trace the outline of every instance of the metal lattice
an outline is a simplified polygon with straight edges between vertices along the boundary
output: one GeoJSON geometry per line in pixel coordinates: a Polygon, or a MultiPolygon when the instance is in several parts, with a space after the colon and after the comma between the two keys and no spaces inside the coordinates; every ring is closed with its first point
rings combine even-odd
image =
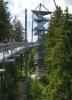
{"type": "Polygon", "coordinates": [[[40,3],[36,8],[35,10],[32,10],[32,42],[33,40],[33,35],[39,36],[38,37],[37,41],[41,44],[37,47],[37,52],[38,56],[37,56],[36,60],[39,60],[37,62],[39,67],[42,68],[43,68],[44,64],[44,51],[43,46],[44,38],[45,34],[48,29],[48,27],[45,27],[45,23],[46,25],[49,21],[50,16],[52,12],[49,11],[44,5],[40,3]]]}

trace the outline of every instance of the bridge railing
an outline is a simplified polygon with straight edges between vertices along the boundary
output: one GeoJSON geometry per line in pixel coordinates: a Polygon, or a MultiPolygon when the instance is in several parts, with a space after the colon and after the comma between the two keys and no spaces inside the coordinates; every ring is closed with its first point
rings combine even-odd
{"type": "Polygon", "coordinates": [[[0,52],[2,52],[8,50],[13,50],[14,49],[22,46],[26,44],[22,42],[23,43],[18,42],[16,43],[12,43],[4,44],[0,44],[0,52]]]}
{"type": "Polygon", "coordinates": [[[37,42],[27,42],[29,43],[21,42],[15,42],[15,43],[1,44],[0,45],[0,63],[4,63],[8,58],[15,56],[15,54],[20,53],[20,52],[23,53],[27,51],[28,50],[32,49],[33,48],[37,48],[39,46],[37,45],[41,45],[37,42]]]}
{"type": "Polygon", "coordinates": [[[12,43],[4,44],[0,44],[0,52],[9,51],[7,50],[12,50],[19,47],[27,48],[33,46],[33,47],[39,44],[35,42],[27,42],[29,43],[21,42],[15,42],[17,43],[12,43]]]}

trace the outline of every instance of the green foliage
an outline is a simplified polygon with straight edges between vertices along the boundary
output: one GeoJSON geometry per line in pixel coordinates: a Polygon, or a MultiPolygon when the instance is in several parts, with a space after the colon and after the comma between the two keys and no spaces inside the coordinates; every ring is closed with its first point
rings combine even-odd
{"type": "Polygon", "coordinates": [[[5,99],[8,100],[17,100],[18,94],[18,89],[17,84],[18,82],[17,69],[15,62],[9,62],[6,67],[5,80],[5,92],[6,90],[5,96],[6,94],[5,99]]]}
{"type": "Polygon", "coordinates": [[[28,87],[29,91],[28,89],[28,96],[29,100],[71,100],[72,98],[72,80],[71,82],[72,78],[72,60],[71,62],[72,58],[72,23],[70,19],[69,18],[70,14],[68,13],[68,9],[67,7],[64,13],[63,13],[60,7],[57,7],[56,11],[53,14],[51,21],[49,25],[48,32],[45,37],[44,46],[44,56],[45,54],[44,60],[46,67],[44,73],[45,71],[45,76],[40,79],[41,80],[35,80],[37,79],[32,80],[28,87]]]}
{"type": "Polygon", "coordinates": [[[35,68],[34,64],[34,60],[36,52],[35,48],[34,50],[33,48],[30,53],[29,60],[29,66],[32,70],[33,69],[35,68]]]}
{"type": "Polygon", "coordinates": [[[63,14],[61,9],[59,6],[56,11],[54,13],[51,21],[49,27],[48,34],[46,34],[45,41],[45,62],[47,66],[47,71],[46,75],[49,77],[47,79],[49,83],[48,84],[46,88],[46,96],[48,99],[49,100],[71,100],[72,96],[71,97],[72,89],[72,85],[70,81],[72,78],[72,64],[71,64],[72,46],[71,41],[72,43],[72,23],[69,19],[69,16],[68,9],[67,7],[65,11],[63,14]]]}
{"type": "Polygon", "coordinates": [[[45,100],[42,98],[44,98],[43,94],[43,90],[44,88],[40,82],[38,81],[40,80],[35,79],[37,80],[32,80],[30,84],[29,82],[28,91],[29,91],[28,96],[28,100],[45,100]]]}
{"type": "Polygon", "coordinates": [[[20,21],[16,19],[18,18],[15,17],[15,18],[13,22],[14,23],[11,23],[11,19],[9,11],[8,12],[7,2],[5,2],[2,0],[0,2],[0,40],[1,42],[5,40],[5,39],[8,40],[13,39],[18,42],[20,42],[24,40],[23,37],[24,39],[24,30],[22,25],[20,21]]]}
{"type": "Polygon", "coordinates": [[[24,30],[22,25],[20,21],[15,17],[15,19],[13,21],[11,33],[11,38],[14,38],[16,40],[14,41],[20,42],[24,41],[24,30]]]}
{"type": "MultiPolygon", "coordinates": [[[[46,66],[45,71],[45,76],[40,79],[41,80],[36,79],[32,80],[31,81],[28,85],[28,100],[72,100],[72,21],[69,19],[70,15],[68,11],[68,8],[63,12],[60,7],[57,6],[57,8],[53,14],[52,18],[49,25],[48,32],[45,36],[44,47],[44,61],[46,66]]],[[[20,55],[20,58],[17,58],[15,63],[12,63],[6,66],[5,81],[5,86],[6,100],[16,100],[18,95],[18,86],[17,88],[18,79],[22,77],[22,71],[24,71],[25,78],[27,78],[28,74],[29,76],[33,70],[31,70],[34,66],[34,61],[33,63],[35,52],[34,48],[29,56],[30,51],[27,51],[24,55],[20,55]],[[29,68],[27,67],[30,66],[29,68]]],[[[24,33],[23,27],[20,21],[15,17],[15,20],[14,18],[13,22],[11,26],[10,19],[10,13],[8,12],[7,3],[5,3],[1,0],[0,3],[0,39],[1,43],[6,37],[9,41],[9,39],[15,39],[15,41],[19,42],[23,41],[24,33]]]]}
{"type": "Polygon", "coordinates": [[[6,38],[9,39],[10,35],[11,24],[10,21],[10,13],[8,12],[7,3],[3,2],[3,0],[1,0],[0,3],[0,41],[2,41],[6,38]]]}

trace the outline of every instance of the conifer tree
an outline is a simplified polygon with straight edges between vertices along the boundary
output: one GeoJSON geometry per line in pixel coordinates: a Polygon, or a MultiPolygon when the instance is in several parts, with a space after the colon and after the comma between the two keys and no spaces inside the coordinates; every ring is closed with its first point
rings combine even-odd
{"type": "Polygon", "coordinates": [[[45,44],[45,60],[47,67],[48,84],[46,88],[46,98],[48,98],[48,100],[70,100],[72,99],[71,95],[72,91],[72,83],[70,81],[72,78],[71,72],[72,72],[71,56],[72,52],[72,47],[71,43],[72,39],[72,23],[69,19],[69,16],[68,9],[65,10],[65,13],[62,13],[62,11],[60,7],[57,7],[57,9],[54,13],[49,27],[48,34],[46,35],[45,44]]]}
{"type": "Polygon", "coordinates": [[[13,27],[12,29],[13,33],[12,31],[11,35],[17,42],[20,42],[24,40],[24,31],[23,27],[21,23],[17,18],[16,16],[13,21],[13,25],[12,23],[13,27]]]}
{"type": "Polygon", "coordinates": [[[2,1],[4,0],[0,0],[0,41],[2,41],[6,38],[8,38],[9,40],[10,34],[9,36],[11,26],[10,21],[10,13],[8,12],[7,3],[7,2],[2,1]]]}

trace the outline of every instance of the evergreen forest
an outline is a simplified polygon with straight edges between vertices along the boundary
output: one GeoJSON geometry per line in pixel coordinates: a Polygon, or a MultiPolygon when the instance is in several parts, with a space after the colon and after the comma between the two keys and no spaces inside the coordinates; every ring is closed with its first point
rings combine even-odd
{"type": "MultiPolygon", "coordinates": [[[[64,12],[61,8],[62,7],[57,6],[55,11],[52,13],[51,20],[50,20],[47,33],[45,34],[44,41],[44,62],[45,66],[44,70],[44,74],[42,77],[38,78],[38,77],[31,79],[31,73],[36,72],[34,73],[38,73],[39,67],[35,65],[34,64],[34,59],[36,52],[36,50],[35,49],[29,50],[25,53],[24,54],[21,54],[15,57],[15,61],[14,62],[10,62],[7,64],[5,64],[6,71],[5,74],[5,81],[1,80],[3,76],[3,75],[0,74],[0,100],[24,100],[20,98],[19,97],[20,93],[20,89],[19,87],[23,84],[25,84],[25,78],[27,78],[27,87],[25,87],[23,88],[28,90],[24,92],[25,96],[27,92],[27,100],[72,100],[72,23],[71,14],[69,13],[68,6],[65,10],[64,12]]],[[[15,18],[12,20],[9,10],[8,12],[8,2],[3,2],[5,1],[0,0],[0,43],[4,43],[4,41],[9,41],[9,42],[13,41],[18,42],[24,42],[25,38],[24,37],[24,29],[22,23],[19,21],[15,15],[15,18]]],[[[0,69],[2,66],[4,65],[0,65],[0,69]]]]}

